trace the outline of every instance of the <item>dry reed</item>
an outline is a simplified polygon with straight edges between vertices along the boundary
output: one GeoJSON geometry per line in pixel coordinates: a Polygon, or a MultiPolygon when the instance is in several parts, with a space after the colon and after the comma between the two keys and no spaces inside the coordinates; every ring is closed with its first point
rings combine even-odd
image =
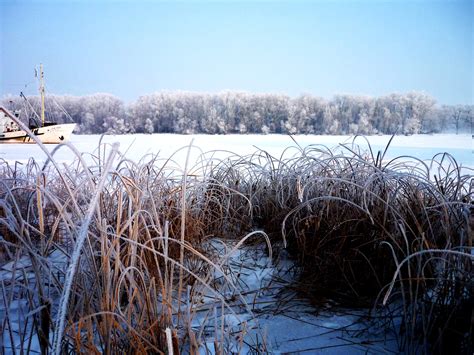
{"type": "MultiPolygon", "coordinates": [[[[217,252],[210,239],[235,240],[236,248],[252,239],[258,246],[265,239],[268,254],[286,247],[298,267],[298,278],[292,285],[317,305],[329,300],[348,307],[373,307],[374,319],[384,319],[384,326],[396,328],[400,350],[414,352],[473,351],[472,315],[474,292],[472,244],[473,178],[447,154],[435,156],[429,164],[408,156],[387,161],[385,151],[374,154],[370,146],[361,147],[353,143],[334,151],[322,146],[291,147],[278,158],[259,150],[248,156],[231,155],[219,160],[213,152],[203,154],[196,164],[186,163],[183,170],[176,167],[173,157],[165,160],[151,155],[138,162],[130,161],[113,147],[102,144],[94,154],[83,156],[72,145],[61,145],[56,149],[70,149],[76,160],[61,167],[54,159],[55,149],[42,167],[32,159],[24,166],[0,162],[0,255],[2,263],[8,263],[11,271],[2,281],[3,308],[5,312],[1,326],[3,350],[10,349],[18,331],[21,340],[17,350],[30,351],[36,339],[41,352],[133,353],[199,353],[213,338],[214,352],[222,353],[236,349],[244,343],[245,325],[238,342],[230,340],[223,316],[235,312],[235,297],[229,299],[223,291],[222,282],[234,290],[239,304],[247,308],[245,298],[240,296],[226,263],[233,250],[217,252]],[[12,313],[19,299],[26,300],[28,312],[20,315],[22,326],[15,328],[12,313]],[[203,305],[202,299],[214,299],[203,305]],[[217,283],[216,274],[223,275],[217,283]]],[[[266,345],[264,341],[252,348],[262,352],[266,345]]]]}

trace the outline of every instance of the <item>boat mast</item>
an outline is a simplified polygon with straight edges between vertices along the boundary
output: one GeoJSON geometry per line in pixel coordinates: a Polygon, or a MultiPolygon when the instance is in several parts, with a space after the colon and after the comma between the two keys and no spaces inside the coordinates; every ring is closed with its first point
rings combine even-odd
{"type": "Polygon", "coordinates": [[[44,65],[40,64],[40,87],[39,89],[41,97],[41,116],[42,126],[46,125],[45,124],[45,97],[44,78],[43,66],[44,65]]]}

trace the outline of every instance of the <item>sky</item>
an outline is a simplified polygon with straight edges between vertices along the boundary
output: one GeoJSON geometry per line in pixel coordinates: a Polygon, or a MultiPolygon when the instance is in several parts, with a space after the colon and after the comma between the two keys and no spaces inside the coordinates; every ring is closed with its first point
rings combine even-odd
{"type": "Polygon", "coordinates": [[[473,104],[474,62],[473,23],[474,16],[473,1],[432,1],[428,0],[396,1],[321,1],[299,0],[277,1],[264,0],[256,1],[207,1],[191,0],[173,1],[75,0],[71,1],[49,0],[0,0],[0,95],[35,94],[34,67],[43,62],[48,91],[57,94],[85,95],[100,92],[110,93],[128,102],[146,94],[161,91],[219,92],[227,90],[294,95],[307,94],[329,98],[336,94],[349,94],[377,96],[397,92],[421,91],[431,95],[441,104],[473,104]]]}

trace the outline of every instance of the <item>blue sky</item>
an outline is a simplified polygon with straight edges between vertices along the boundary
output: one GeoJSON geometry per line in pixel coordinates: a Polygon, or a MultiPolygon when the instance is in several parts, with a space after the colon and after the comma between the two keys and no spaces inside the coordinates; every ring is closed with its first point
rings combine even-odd
{"type": "Polygon", "coordinates": [[[216,92],[224,90],[282,93],[294,96],[304,93],[326,97],[340,93],[381,95],[393,92],[422,91],[432,95],[441,103],[473,103],[473,1],[306,1],[302,0],[282,1],[136,1],[90,0],[78,1],[0,0],[0,94],[36,93],[32,69],[39,63],[44,63],[49,91],[59,94],[83,95],[99,92],[111,93],[127,101],[133,100],[144,94],[165,90],[216,92]]]}

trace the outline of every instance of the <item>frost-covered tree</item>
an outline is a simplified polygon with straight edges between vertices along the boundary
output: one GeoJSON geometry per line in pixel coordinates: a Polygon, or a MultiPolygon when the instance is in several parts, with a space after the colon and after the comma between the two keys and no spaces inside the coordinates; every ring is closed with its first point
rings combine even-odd
{"type": "Polygon", "coordinates": [[[466,128],[470,129],[472,124],[474,109],[473,111],[473,106],[465,105],[461,105],[447,106],[443,106],[443,110],[451,122],[454,126],[457,135],[461,129],[466,128]]]}
{"type": "Polygon", "coordinates": [[[364,112],[360,114],[359,120],[357,126],[357,134],[367,135],[372,134],[374,133],[374,129],[370,122],[370,118],[368,114],[364,112]]]}
{"type": "Polygon", "coordinates": [[[146,118],[144,128],[144,132],[149,134],[154,133],[154,128],[153,123],[150,118],[146,118]]]}
{"type": "MultiPolygon", "coordinates": [[[[47,119],[58,122],[65,122],[71,119],[78,124],[78,133],[110,133],[114,134],[129,133],[204,133],[211,134],[246,133],[337,134],[409,134],[439,132],[448,128],[451,121],[456,131],[469,127],[473,113],[472,106],[437,106],[431,97],[422,93],[393,94],[377,97],[346,95],[337,95],[328,100],[306,94],[293,98],[279,94],[256,94],[229,91],[215,94],[180,92],[161,92],[142,96],[126,106],[120,99],[108,94],[98,94],[81,97],[62,95],[47,99],[47,119]]],[[[10,97],[2,98],[2,104],[12,109],[22,109],[21,117],[27,122],[33,111],[39,111],[39,96],[28,97],[28,105],[21,99],[10,97]]]]}

